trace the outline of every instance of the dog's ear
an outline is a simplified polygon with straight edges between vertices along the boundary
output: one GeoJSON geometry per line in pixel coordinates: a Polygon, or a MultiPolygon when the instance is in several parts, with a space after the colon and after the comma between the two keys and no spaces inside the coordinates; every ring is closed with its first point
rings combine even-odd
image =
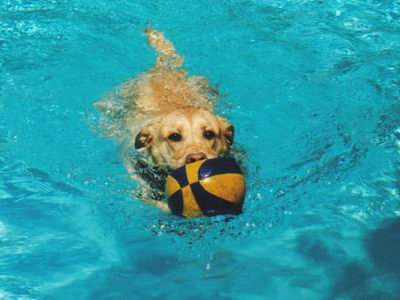
{"type": "Polygon", "coordinates": [[[229,145],[232,145],[234,141],[234,129],[233,125],[228,122],[227,122],[229,126],[226,127],[224,131],[224,136],[226,140],[229,145]]]}
{"type": "Polygon", "coordinates": [[[143,128],[145,129],[140,130],[135,139],[135,149],[140,149],[142,148],[151,146],[153,143],[153,137],[148,128],[143,128]]]}
{"type": "Polygon", "coordinates": [[[159,129],[160,124],[160,120],[156,119],[151,122],[139,131],[135,138],[135,149],[147,148],[152,146],[155,142],[155,138],[159,129]]]}
{"type": "Polygon", "coordinates": [[[227,121],[223,118],[218,116],[218,119],[221,127],[222,133],[228,145],[232,145],[234,141],[234,128],[232,124],[227,121]]]}

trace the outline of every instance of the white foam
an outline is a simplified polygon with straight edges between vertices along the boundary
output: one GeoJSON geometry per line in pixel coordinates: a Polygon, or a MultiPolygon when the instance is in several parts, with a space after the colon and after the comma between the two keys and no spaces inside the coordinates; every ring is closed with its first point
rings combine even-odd
{"type": "Polygon", "coordinates": [[[6,234],[7,232],[6,227],[0,220],[0,238],[4,237],[6,234]]]}

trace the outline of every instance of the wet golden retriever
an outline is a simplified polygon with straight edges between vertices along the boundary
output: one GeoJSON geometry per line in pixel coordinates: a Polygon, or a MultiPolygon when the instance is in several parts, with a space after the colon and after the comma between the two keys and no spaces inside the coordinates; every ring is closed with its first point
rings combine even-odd
{"type": "Polygon", "coordinates": [[[158,195],[162,194],[165,177],[168,171],[198,160],[215,158],[225,156],[233,143],[234,135],[234,127],[225,119],[216,115],[214,111],[214,105],[218,95],[218,90],[212,87],[207,79],[202,76],[188,76],[187,72],[182,69],[183,59],[176,51],[172,43],[166,39],[162,33],[153,29],[146,29],[145,31],[149,45],[156,50],[159,55],[155,63],[154,67],[135,78],[119,86],[106,97],[95,104],[99,111],[105,113],[100,120],[100,124],[104,133],[109,136],[117,136],[121,146],[124,164],[134,179],[149,186],[154,198],[154,190],[158,191],[158,195]],[[132,149],[136,149],[134,155],[132,149]]]}

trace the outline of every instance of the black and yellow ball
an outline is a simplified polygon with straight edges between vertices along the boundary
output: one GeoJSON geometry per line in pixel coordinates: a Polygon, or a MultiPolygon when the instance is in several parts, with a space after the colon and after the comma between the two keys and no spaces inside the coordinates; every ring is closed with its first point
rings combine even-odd
{"type": "Polygon", "coordinates": [[[245,180],[239,166],[233,158],[215,158],[217,159],[202,160],[188,164],[172,171],[169,175],[166,182],[166,195],[168,198],[168,204],[172,214],[189,218],[192,217],[211,216],[223,214],[241,214],[245,191],[245,180]]]}

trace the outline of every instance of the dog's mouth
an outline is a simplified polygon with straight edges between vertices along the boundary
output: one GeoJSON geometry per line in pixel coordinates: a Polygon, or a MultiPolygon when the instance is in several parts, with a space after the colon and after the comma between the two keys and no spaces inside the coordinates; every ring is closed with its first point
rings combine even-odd
{"type": "Polygon", "coordinates": [[[203,152],[196,152],[198,153],[193,153],[189,154],[186,158],[186,160],[185,164],[193,163],[194,162],[207,159],[207,155],[203,152]]]}
{"type": "Polygon", "coordinates": [[[185,166],[187,164],[193,163],[198,161],[216,158],[218,157],[218,154],[202,150],[200,150],[194,149],[194,150],[187,152],[190,153],[185,156],[186,155],[182,155],[179,160],[176,160],[168,166],[173,169],[174,169],[185,166]]]}

